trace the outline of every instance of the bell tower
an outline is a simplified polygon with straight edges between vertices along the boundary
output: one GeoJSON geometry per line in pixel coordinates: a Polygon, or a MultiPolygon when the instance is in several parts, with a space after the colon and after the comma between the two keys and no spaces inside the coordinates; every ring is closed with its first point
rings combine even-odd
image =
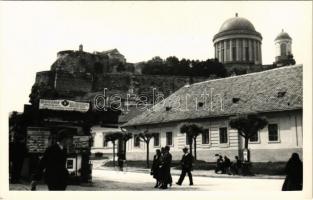
{"type": "Polygon", "coordinates": [[[292,54],[292,39],[286,31],[285,33],[283,28],[281,32],[277,37],[276,36],[275,43],[276,53],[275,62],[279,62],[288,59],[292,54]]]}

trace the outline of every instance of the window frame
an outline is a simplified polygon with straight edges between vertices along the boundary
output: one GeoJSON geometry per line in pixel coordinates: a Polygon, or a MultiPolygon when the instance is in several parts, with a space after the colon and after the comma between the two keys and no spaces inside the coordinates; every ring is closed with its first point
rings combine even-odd
{"type": "Polygon", "coordinates": [[[192,144],[193,141],[191,137],[190,139],[190,143],[189,143],[188,135],[189,134],[185,133],[185,143],[186,145],[190,145],[191,142],[192,144]]]}
{"type": "Polygon", "coordinates": [[[258,131],[256,135],[257,135],[257,141],[250,141],[250,137],[248,142],[251,144],[257,144],[261,143],[260,140],[260,131],[258,131]]]}
{"type": "Polygon", "coordinates": [[[158,136],[158,145],[155,144],[156,138],[155,140],[155,135],[153,138],[153,146],[156,147],[160,147],[161,146],[160,143],[161,145],[160,140],[160,133],[156,133],[154,134],[158,136]]]}
{"type": "Polygon", "coordinates": [[[228,129],[225,125],[224,127],[219,127],[219,143],[220,145],[224,145],[229,143],[229,138],[228,129]],[[221,140],[221,129],[226,129],[226,137],[227,141],[222,143],[221,140]]]}
{"type": "Polygon", "coordinates": [[[173,133],[172,131],[166,131],[165,134],[166,146],[174,146],[173,133]],[[171,133],[171,144],[168,144],[168,136],[167,138],[168,133],[171,133]]]}
{"type": "Polygon", "coordinates": [[[268,134],[267,140],[268,138],[268,143],[279,143],[281,142],[280,137],[280,131],[279,124],[276,122],[270,122],[269,124],[268,122],[267,129],[267,134],[268,132],[267,136],[268,134]],[[270,140],[270,135],[269,126],[272,125],[276,125],[277,127],[277,140],[273,141],[275,140],[270,140]]]}
{"type": "Polygon", "coordinates": [[[280,46],[280,55],[283,56],[287,56],[288,55],[287,52],[288,54],[287,49],[287,44],[285,43],[281,43],[280,46]]]}
{"type": "Polygon", "coordinates": [[[204,133],[201,134],[202,140],[202,145],[206,145],[210,144],[210,138],[211,140],[210,133],[210,129],[208,128],[206,128],[204,129],[206,136],[207,134],[206,139],[207,137],[206,141],[208,142],[204,142],[204,136],[203,138],[204,134],[204,133]]]}

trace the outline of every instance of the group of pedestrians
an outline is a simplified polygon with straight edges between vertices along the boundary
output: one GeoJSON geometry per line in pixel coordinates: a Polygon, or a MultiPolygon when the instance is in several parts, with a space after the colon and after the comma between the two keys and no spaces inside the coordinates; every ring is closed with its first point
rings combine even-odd
{"type": "Polygon", "coordinates": [[[223,174],[230,174],[228,175],[235,174],[239,174],[242,168],[242,162],[237,155],[236,157],[235,155],[235,162],[231,162],[229,158],[226,156],[223,157],[222,155],[215,155],[219,157],[218,158],[216,162],[215,174],[220,172],[223,174]]]}
{"type": "MultiPolygon", "coordinates": [[[[171,147],[167,146],[156,150],[156,154],[153,159],[153,162],[151,170],[151,175],[156,179],[156,183],[155,188],[166,189],[169,187],[167,186],[172,186],[172,182],[173,182],[170,170],[171,166],[172,158],[172,156],[169,151],[171,147]]],[[[192,155],[188,152],[188,148],[184,148],[183,151],[183,155],[180,164],[181,164],[182,172],[179,179],[176,183],[177,185],[181,185],[186,175],[187,174],[188,174],[190,185],[193,185],[193,181],[191,172],[192,170],[193,159],[192,155]]]]}
{"type": "Polygon", "coordinates": [[[161,150],[159,149],[156,150],[156,154],[153,159],[153,162],[151,170],[151,175],[156,179],[156,183],[155,188],[166,189],[169,187],[167,186],[172,186],[172,178],[170,170],[172,161],[172,156],[170,152],[170,147],[168,146],[164,147],[162,147],[161,150]]]}

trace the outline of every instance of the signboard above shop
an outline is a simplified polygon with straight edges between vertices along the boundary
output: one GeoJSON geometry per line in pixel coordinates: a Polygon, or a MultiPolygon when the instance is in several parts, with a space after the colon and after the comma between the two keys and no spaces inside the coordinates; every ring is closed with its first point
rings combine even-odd
{"type": "Polygon", "coordinates": [[[40,99],[39,104],[39,109],[57,110],[66,111],[70,111],[87,112],[89,109],[90,105],[89,103],[79,102],[67,100],[62,99],[56,100],[52,100],[40,99]]]}

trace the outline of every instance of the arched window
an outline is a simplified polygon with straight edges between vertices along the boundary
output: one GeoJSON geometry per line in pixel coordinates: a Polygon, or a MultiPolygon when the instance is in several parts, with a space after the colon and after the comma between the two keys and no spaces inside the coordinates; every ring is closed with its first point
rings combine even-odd
{"type": "Polygon", "coordinates": [[[285,43],[283,43],[280,45],[281,55],[282,56],[286,56],[287,54],[287,47],[285,43]]]}

